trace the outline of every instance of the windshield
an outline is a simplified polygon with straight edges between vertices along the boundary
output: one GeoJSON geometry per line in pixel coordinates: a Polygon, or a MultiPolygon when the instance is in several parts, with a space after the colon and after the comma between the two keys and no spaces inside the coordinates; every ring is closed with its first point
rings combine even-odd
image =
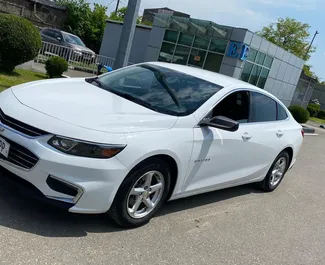
{"type": "Polygon", "coordinates": [[[162,113],[179,116],[187,115],[192,113],[196,110],[213,95],[221,89],[222,87],[213,83],[179,72],[155,65],[148,64],[144,64],[126,68],[100,76],[96,81],[98,86],[153,110],[162,113]]]}
{"type": "Polygon", "coordinates": [[[74,35],[68,34],[63,34],[64,40],[64,41],[68,43],[82,46],[86,47],[85,45],[80,38],[74,35]]]}

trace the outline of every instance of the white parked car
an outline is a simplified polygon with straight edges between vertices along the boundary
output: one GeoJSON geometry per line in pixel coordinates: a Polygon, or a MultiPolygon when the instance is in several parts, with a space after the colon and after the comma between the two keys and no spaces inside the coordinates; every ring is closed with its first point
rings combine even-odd
{"type": "Polygon", "coordinates": [[[76,213],[107,213],[119,224],[126,227],[142,225],[149,221],[165,201],[244,184],[257,182],[264,191],[272,191],[280,184],[286,171],[294,164],[303,140],[302,128],[278,99],[264,90],[238,80],[215,73],[185,66],[155,62],[135,65],[120,69],[95,78],[57,79],[33,82],[13,87],[0,94],[0,146],[2,175],[28,190],[30,194],[76,213]]]}

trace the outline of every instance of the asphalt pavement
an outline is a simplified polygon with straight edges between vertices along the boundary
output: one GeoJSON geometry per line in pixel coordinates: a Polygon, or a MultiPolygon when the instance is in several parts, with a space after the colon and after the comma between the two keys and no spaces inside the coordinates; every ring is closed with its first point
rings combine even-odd
{"type": "Polygon", "coordinates": [[[303,146],[295,166],[287,175],[277,190],[272,193],[260,193],[251,186],[243,186],[192,197],[168,203],[157,217],[144,227],[128,230],[119,229],[102,215],[74,215],[56,210],[19,195],[14,189],[3,182],[0,182],[0,264],[115,264],[120,265],[129,264],[179,264],[248,265],[252,264],[261,265],[290,265],[325,264],[325,131],[318,130],[319,136],[306,136],[303,146]]]}

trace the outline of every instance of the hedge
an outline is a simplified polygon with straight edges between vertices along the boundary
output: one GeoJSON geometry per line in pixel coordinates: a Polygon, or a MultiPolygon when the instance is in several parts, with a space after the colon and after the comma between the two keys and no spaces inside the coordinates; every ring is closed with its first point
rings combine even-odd
{"type": "Polygon", "coordinates": [[[310,115],[308,111],[304,108],[300,106],[296,106],[294,105],[288,108],[295,120],[299,123],[304,123],[308,121],[310,117],[310,115]]]}
{"type": "Polygon", "coordinates": [[[41,40],[40,33],[32,23],[25,19],[14,15],[6,14],[0,14],[0,70],[7,72],[12,72],[16,66],[26,62],[34,59],[37,55],[41,47],[41,40]]]}

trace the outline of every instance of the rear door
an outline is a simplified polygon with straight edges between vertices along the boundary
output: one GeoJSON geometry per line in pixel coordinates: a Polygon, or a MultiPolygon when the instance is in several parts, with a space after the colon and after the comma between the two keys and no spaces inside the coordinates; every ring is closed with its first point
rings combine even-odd
{"type": "Polygon", "coordinates": [[[249,122],[243,125],[249,133],[251,147],[253,151],[248,153],[251,163],[254,167],[253,174],[250,179],[255,179],[264,177],[277,155],[285,148],[284,143],[281,139],[283,132],[280,128],[280,124],[277,118],[278,114],[277,112],[278,104],[275,100],[268,96],[259,92],[251,91],[250,94],[250,111],[249,122]]]}

